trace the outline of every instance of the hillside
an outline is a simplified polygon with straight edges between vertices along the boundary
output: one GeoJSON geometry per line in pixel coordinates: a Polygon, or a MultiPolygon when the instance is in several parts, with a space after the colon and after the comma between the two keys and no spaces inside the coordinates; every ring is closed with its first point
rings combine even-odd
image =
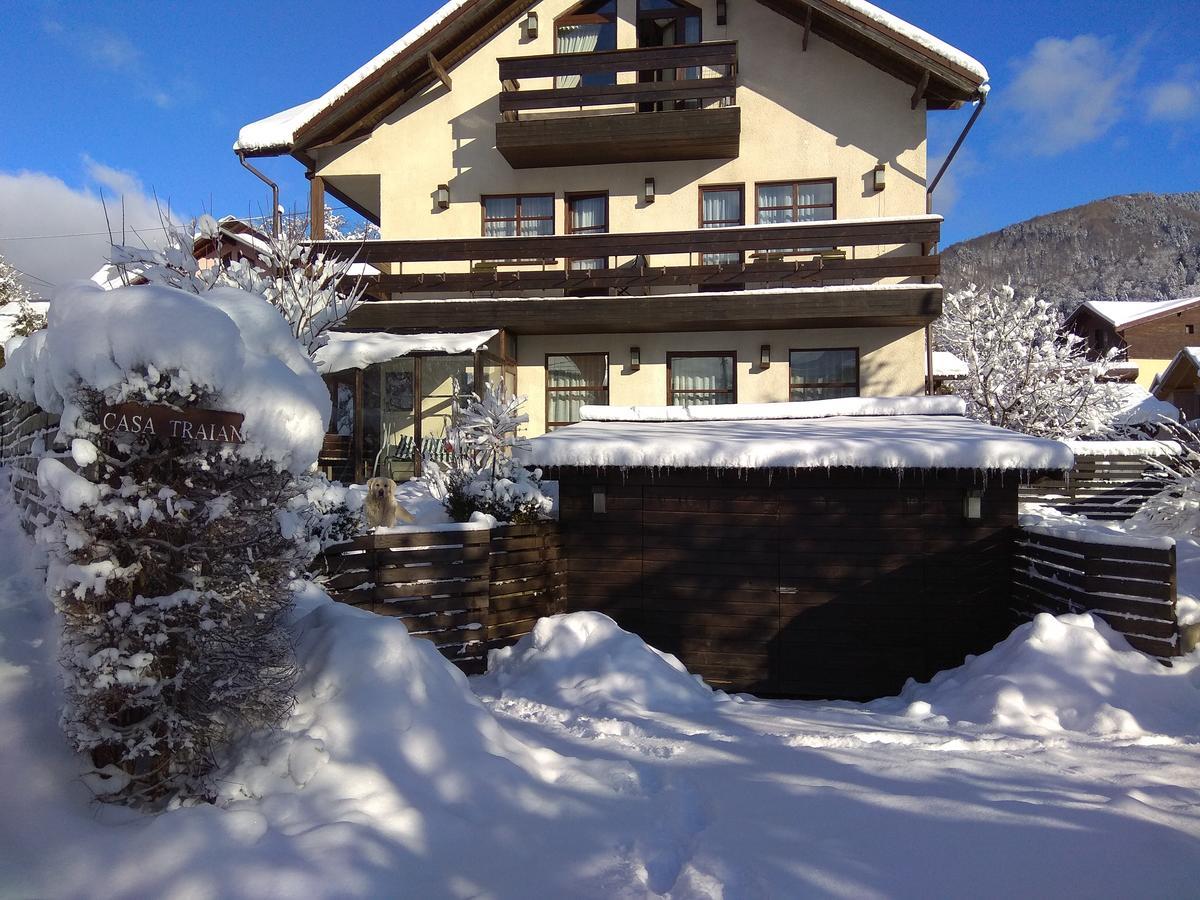
{"type": "Polygon", "coordinates": [[[948,289],[958,289],[970,283],[996,284],[1010,279],[1019,292],[1033,290],[1071,310],[1084,300],[1148,300],[1200,295],[1200,192],[1170,194],[1136,194],[1116,196],[1020,222],[947,248],[943,255],[943,280],[948,289]]]}

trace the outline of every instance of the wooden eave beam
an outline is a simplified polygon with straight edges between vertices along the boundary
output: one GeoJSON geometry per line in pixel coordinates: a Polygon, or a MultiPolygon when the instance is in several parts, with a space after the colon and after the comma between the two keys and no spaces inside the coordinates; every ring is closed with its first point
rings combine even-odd
{"type": "Polygon", "coordinates": [[[449,92],[452,88],[452,80],[446,70],[438,61],[431,51],[425,55],[431,70],[437,77],[449,92]]]}
{"type": "Polygon", "coordinates": [[[929,84],[930,78],[929,70],[925,70],[922,74],[920,80],[917,85],[911,100],[911,109],[916,110],[924,96],[929,84]]]}
{"type": "Polygon", "coordinates": [[[802,51],[807,51],[811,32],[813,10],[811,5],[806,5],[805,9],[804,24],[804,30],[802,42],[802,51]]]}

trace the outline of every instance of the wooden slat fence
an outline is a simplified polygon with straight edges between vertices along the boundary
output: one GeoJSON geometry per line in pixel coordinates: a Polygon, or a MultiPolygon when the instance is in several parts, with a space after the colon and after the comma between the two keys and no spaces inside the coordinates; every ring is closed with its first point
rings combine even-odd
{"type": "Polygon", "coordinates": [[[412,634],[432,641],[444,655],[470,674],[484,671],[487,650],[511,644],[530,631],[538,618],[564,610],[565,559],[554,523],[503,526],[491,530],[470,525],[369,535],[328,548],[314,563],[314,571],[323,577],[324,585],[334,599],[382,615],[400,618],[412,634]]]}
{"type": "Polygon", "coordinates": [[[1128,519],[1149,499],[1161,491],[1164,485],[1160,469],[1152,460],[1167,455],[1161,442],[1137,442],[1148,446],[1143,454],[1077,453],[1075,467],[1065,478],[1047,477],[1021,487],[1020,501],[1045,504],[1069,513],[1085,515],[1099,520],[1120,521],[1128,519]]]}
{"type": "Polygon", "coordinates": [[[5,397],[0,403],[0,464],[8,468],[11,474],[12,498],[19,510],[22,527],[31,535],[38,525],[48,522],[52,514],[38,485],[37,476],[38,461],[46,457],[58,458],[65,466],[75,469],[74,462],[68,449],[54,444],[58,431],[58,416],[47,413],[32,403],[24,403],[5,397]]]}
{"type": "Polygon", "coordinates": [[[1190,650],[1191,636],[1184,634],[1177,621],[1176,551],[1173,542],[1168,547],[1110,543],[1093,543],[1076,537],[1056,536],[1020,528],[1014,555],[1013,598],[1019,615],[1028,616],[1042,611],[1057,615],[1065,613],[1091,613],[1099,616],[1126,638],[1133,647],[1165,661],[1190,650]]]}

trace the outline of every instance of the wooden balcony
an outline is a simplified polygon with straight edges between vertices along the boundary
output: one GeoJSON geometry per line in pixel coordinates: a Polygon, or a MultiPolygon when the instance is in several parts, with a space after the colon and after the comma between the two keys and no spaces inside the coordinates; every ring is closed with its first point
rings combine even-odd
{"type": "Polygon", "coordinates": [[[505,58],[498,61],[502,89],[498,101],[503,120],[497,124],[496,147],[514,168],[522,168],[680,160],[736,158],[739,154],[740,111],[734,104],[736,97],[737,44],[733,40],[676,46],[505,58]],[[572,76],[611,76],[612,84],[565,86],[572,76]],[[522,89],[522,82],[549,79],[552,86],[522,89]]]}
{"type": "Polygon", "coordinates": [[[506,326],[522,333],[631,330],[708,330],[712,328],[839,326],[849,324],[908,324],[929,321],[941,312],[940,259],[935,250],[940,234],[941,217],[924,215],[904,218],[853,220],[642,233],[356,242],[318,242],[318,250],[393,270],[371,280],[369,296],[403,303],[366,303],[354,316],[351,327],[451,330],[506,326]],[[572,271],[566,259],[605,259],[605,268],[572,271]],[[709,254],[735,254],[736,261],[714,264],[709,254]],[[421,299],[421,295],[438,294],[438,303],[421,299]],[[823,289],[791,292],[780,288],[823,289]],[[878,291],[864,290],[864,285],[879,285],[878,291]]]}

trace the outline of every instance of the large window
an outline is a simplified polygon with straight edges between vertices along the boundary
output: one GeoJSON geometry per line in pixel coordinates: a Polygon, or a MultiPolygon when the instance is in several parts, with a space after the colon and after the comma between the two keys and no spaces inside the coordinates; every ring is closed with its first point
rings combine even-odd
{"type": "Polygon", "coordinates": [[[576,353],[570,354],[548,355],[546,359],[546,413],[547,431],[580,421],[580,410],[583,405],[607,405],[609,401],[608,359],[607,353],[576,353]]]}
{"type": "MultiPolygon", "coordinates": [[[[593,0],[578,4],[555,21],[555,52],[561,54],[613,50],[617,47],[616,0],[593,0]]],[[[605,72],[557,76],[555,83],[556,88],[574,88],[582,86],[608,85],[615,84],[615,72],[605,72]]]]}
{"type": "MultiPolygon", "coordinates": [[[[700,228],[712,228],[744,225],[744,187],[740,185],[700,187],[700,228]]],[[[740,263],[742,258],[739,252],[701,254],[701,265],[725,265],[740,263]]]]}
{"type": "Polygon", "coordinates": [[[486,196],[482,197],[483,217],[482,234],[486,237],[508,237],[550,235],[554,234],[554,194],[539,194],[538,195],[486,196]]]}
{"type": "Polygon", "coordinates": [[[756,184],[756,224],[774,224],[832,220],[836,218],[835,185],[834,180],[820,180],[768,183],[756,184]]]}
{"type": "MultiPolygon", "coordinates": [[[[606,192],[566,194],[567,220],[567,232],[571,234],[595,234],[608,232],[609,204],[609,197],[606,192]]],[[[586,270],[607,268],[608,260],[602,256],[595,258],[575,258],[568,261],[569,268],[573,270],[586,270]]]]}
{"type": "Polygon", "coordinates": [[[732,353],[667,353],[668,403],[673,406],[716,405],[736,403],[736,355],[732,353]]]}
{"type": "Polygon", "coordinates": [[[793,401],[805,401],[859,396],[859,366],[858,349],[840,349],[792,350],[789,355],[789,399],[793,401]]]}

